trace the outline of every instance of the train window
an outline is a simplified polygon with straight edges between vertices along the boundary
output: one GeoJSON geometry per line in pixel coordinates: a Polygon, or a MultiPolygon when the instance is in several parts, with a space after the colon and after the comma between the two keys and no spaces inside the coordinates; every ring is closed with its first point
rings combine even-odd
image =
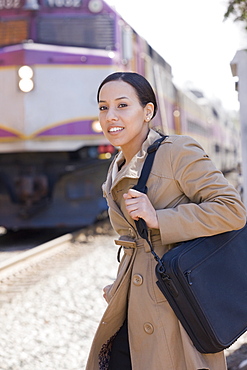
{"type": "Polygon", "coordinates": [[[17,44],[23,42],[23,41],[28,39],[28,22],[25,20],[1,20],[0,25],[0,46],[11,45],[17,44]]]}
{"type": "Polygon", "coordinates": [[[219,153],[221,150],[220,146],[218,145],[220,144],[215,144],[215,153],[219,153]]]}
{"type": "Polygon", "coordinates": [[[122,29],[122,46],[123,44],[122,52],[122,56],[123,60],[129,61],[133,56],[133,32],[131,28],[127,26],[124,26],[122,29]]]}
{"type": "Polygon", "coordinates": [[[192,134],[197,134],[203,136],[203,137],[207,137],[208,136],[208,132],[207,128],[203,127],[199,122],[191,121],[193,120],[188,120],[187,125],[188,123],[188,131],[194,133],[192,134]]]}
{"type": "Polygon", "coordinates": [[[85,16],[55,17],[39,17],[38,19],[37,26],[38,42],[42,43],[59,45],[76,46],[91,48],[111,50],[115,50],[114,20],[107,15],[83,15],[85,16]]]}
{"type": "Polygon", "coordinates": [[[218,119],[219,117],[219,115],[217,111],[213,106],[212,108],[212,112],[214,116],[218,119]]]}

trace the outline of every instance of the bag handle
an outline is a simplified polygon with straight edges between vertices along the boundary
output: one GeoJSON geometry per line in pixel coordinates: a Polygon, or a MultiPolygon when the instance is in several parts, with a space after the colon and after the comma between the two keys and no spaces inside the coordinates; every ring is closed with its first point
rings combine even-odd
{"type": "MultiPolygon", "coordinates": [[[[148,179],[153,163],[156,153],[158,149],[164,139],[169,136],[166,135],[156,140],[153,144],[149,146],[147,152],[148,154],[144,163],[138,182],[133,188],[134,189],[141,192],[146,194],[148,189],[147,188],[146,183],[148,179]]],[[[158,268],[162,270],[164,269],[163,266],[162,262],[158,255],[155,252],[149,239],[148,233],[148,229],[145,220],[141,218],[139,218],[139,220],[135,222],[139,235],[148,242],[149,245],[152,253],[159,266],[158,268]]]]}

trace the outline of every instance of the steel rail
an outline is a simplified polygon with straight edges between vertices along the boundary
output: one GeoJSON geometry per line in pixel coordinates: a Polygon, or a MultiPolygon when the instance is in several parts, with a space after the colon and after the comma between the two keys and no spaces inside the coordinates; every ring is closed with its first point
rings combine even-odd
{"type": "Polygon", "coordinates": [[[63,251],[71,246],[71,242],[75,240],[75,237],[78,232],[74,232],[76,233],[67,234],[42,244],[36,247],[34,247],[30,250],[27,250],[16,255],[8,258],[0,262],[0,280],[4,279],[11,274],[26,268],[28,266],[36,264],[47,258],[48,258],[63,251]]]}

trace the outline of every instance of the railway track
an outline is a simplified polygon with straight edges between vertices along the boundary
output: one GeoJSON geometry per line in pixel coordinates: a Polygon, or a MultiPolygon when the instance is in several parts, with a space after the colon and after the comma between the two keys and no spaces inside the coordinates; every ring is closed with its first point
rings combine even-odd
{"type": "Polygon", "coordinates": [[[75,237],[76,236],[72,234],[67,234],[62,236],[43,244],[29,250],[23,251],[18,251],[12,256],[6,252],[5,253],[6,258],[0,262],[0,278],[1,282],[5,278],[18,272],[24,269],[28,269],[29,267],[42,262],[43,261],[53,257],[58,254],[66,251],[66,249],[71,248],[71,242],[72,244],[75,237]]]}
{"type": "Polygon", "coordinates": [[[6,302],[10,302],[13,297],[20,292],[47,277],[64,268],[77,259],[88,253],[88,248],[83,248],[83,245],[87,244],[96,236],[100,234],[105,234],[109,232],[110,228],[109,222],[106,220],[86,228],[63,235],[35,247],[32,246],[31,249],[25,249],[24,244],[21,250],[13,250],[7,251],[6,247],[0,255],[0,305],[6,302]]]}
{"type": "Polygon", "coordinates": [[[11,301],[17,294],[22,292],[53,273],[54,269],[61,268],[68,263],[72,256],[79,252],[73,242],[74,237],[73,233],[65,235],[26,251],[16,251],[13,256],[9,256],[0,262],[0,306],[5,303],[11,301]]]}

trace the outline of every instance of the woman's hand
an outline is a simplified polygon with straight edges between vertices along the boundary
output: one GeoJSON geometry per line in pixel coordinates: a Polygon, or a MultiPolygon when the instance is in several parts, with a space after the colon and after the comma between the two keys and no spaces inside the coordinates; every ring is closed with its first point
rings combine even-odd
{"type": "Polygon", "coordinates": [[[140,218],[144,219],[146,223],[149,228],[154,228],[158,229],[159,227],[156,212],[149,199],[146,194],[145,194],[133,189],[129,189],[128,193],[123,194],[123,197],[125,201],[126,208],[128,213],[132,219],[137,221],[140,218]]]}
{"type": "Polygon", "coordinates": [[[112,284],[108,285],[103,288],[103,296],[107,303],[108,303],[107,296],[107,294],[110,289],[112,285],[112,284]]]}

